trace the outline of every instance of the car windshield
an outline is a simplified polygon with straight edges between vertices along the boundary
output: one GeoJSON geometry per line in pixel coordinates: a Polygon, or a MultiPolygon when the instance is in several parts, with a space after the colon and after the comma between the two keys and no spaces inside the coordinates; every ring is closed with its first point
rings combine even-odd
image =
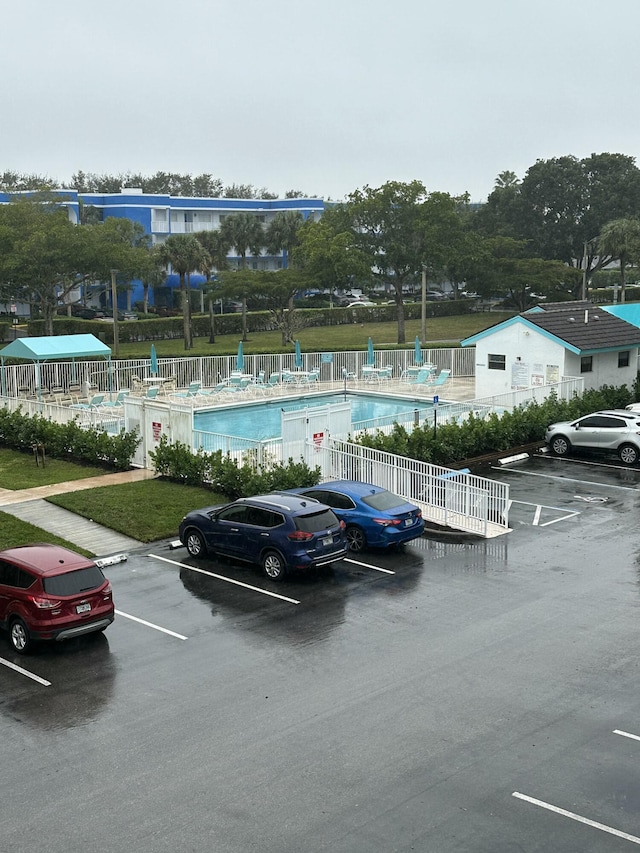
{"type": "Polygon", "coordinates": [[[362,502],[374,509],[379,511],[383,511],[398,507],[399,506],[406,503],[405,500],[387,491],[382,491],[362,498],[362,502]]]}
{"type": "Polygon", "coordinates": [[[105,579],[103,574],[99,567],[92,566],[87,568],[49,577],[43,578],[43,586],[46,593],[50,595],[59,596],[64,596],[75,595],[97,589],[104,583],[105,579]]]}
{"type": "Polygon", "coordinates": [[[298,516],[294,519],[297,529],[309,533],[314,533],[336,527],[339,523],[337,518],[333,511],[329,509],[325,509],[316,512],[298,516]]]}

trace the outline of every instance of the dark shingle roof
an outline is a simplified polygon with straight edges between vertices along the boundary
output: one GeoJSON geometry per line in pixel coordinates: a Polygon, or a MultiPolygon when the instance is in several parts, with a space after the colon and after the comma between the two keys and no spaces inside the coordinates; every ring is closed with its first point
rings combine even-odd
{"type": "Polygon", "coordinates": [[[640,329],[586,301],[575,302],[553,303],[542,306],[542,311],[521,315],[530,323],[562,340],[581,351],[595,351],[601,349],[610,349],[640,346],[640,329]]]}

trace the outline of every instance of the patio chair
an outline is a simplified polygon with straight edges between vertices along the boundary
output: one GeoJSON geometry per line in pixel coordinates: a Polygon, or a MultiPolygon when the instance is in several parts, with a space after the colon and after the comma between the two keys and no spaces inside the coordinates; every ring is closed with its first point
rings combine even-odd
{"type": "Polygon", "coordinates": [[[172,393],[171,397],[182,398],[188,398],[196,396],[201,389],[201,382],[197,381],[192,381],[189,385],[186,391],[176,392],[172,393]]]}
{"type": "Polygon", "coordinates": [[[450,369],[443,369],[434,380],[430,383],[432,387],[440,387],[444,385],[449,379],[451,371],[450,369]]]}
{"type": "Polygon", "coordinates": [[[92,409],[96,409],[103,403],[105,396],[104,394],[97,394],[92,397],[87,403],[78,402],[70,406],[70,408],[77,409],[87,410],[92,409]]]}
{"type": "Polygon", "coordinates": [[[429,368],[424,368],[420,370],[415,378],[411,379],[408,384],[413,385],[419,385],[432,384],[431,380],[432,372],[429,368]]]}
{"type": "Polygon", "coordinates": [[[342,372],[342,376],[343,380],[348,380],[357,381],[357,377],[355,373],[353,372],[348,371],[345,367],[343,367],[342,372]]]}
{"type": "Polygon", "coordinates": [[[123,390],[119,392],[114,400],[104,400],[101,405],[101,408],[123,408],[123,402],[125,397],[130,394],[130,390],[123,390]]]}
{"type": "Polygon", "coordinates": [[[145,395],[144,393],[143,399],[153,399],[157,398],[160,391],[160,386],[154,386],[147,388],[145,395]]]}

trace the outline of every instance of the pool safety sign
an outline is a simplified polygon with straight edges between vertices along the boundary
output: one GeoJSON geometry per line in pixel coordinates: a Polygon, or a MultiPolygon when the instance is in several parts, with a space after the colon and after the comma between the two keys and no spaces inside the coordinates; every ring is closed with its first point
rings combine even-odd
{"type": "Polygon", "coordinates": [[[314,432],[313,435],[313,442],[316,450],[320,450],[324,440],[324,432],[314,432]]]}

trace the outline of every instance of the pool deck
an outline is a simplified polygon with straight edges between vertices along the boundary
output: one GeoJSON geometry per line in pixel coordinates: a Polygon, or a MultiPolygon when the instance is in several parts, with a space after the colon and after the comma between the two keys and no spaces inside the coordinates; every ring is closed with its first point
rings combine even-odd
{"type": "Polygon", "coordinates": [[[290,383],[273,386],[260,386],[250,385],[243,391],[211,393],[200,393],[192,397],[158,396],[157,400],[183,404],[198,408],[228,407],[242,403],[258,403],[262,401],[300,397],[307,394],[330,393],[339,393],[345,390],[388,397],[406,397],[412,400],[420,399],[427,403],[432,403],[436,394],[442,402],[465,402],[475,399],[475,381],[473,377],[449,379],[445,385],[437,387],[416,384],[395,380],[377,382],[352,380],[337,382],[290,383]]]}

